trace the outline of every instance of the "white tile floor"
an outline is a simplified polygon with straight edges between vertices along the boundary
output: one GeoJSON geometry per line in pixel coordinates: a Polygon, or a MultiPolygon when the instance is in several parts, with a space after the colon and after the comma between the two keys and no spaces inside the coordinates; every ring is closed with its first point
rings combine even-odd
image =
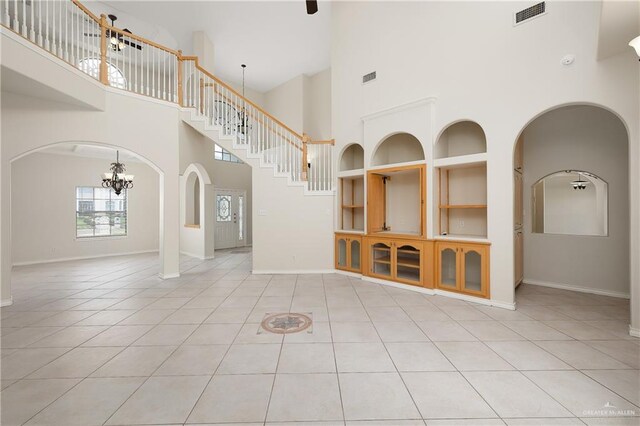
{"type": "Polygon", "coordinates": [[[225,251],[209,262],[182,258],[180,278],[162,281],[156,277],[157,257],[142,255],[14,268],[15,305],[1,309],[1,425],[131,425],[135,424],[360,425],[640,425],[640,341],[627,336],[629,301],[524,285],[517,291],[518,310],[514,312],[391,288],[339,275],[263,276],[250,274],[251,254],[225,251]],[[313,314],[312,331],[285,336],[258,332],[260,322],[267,313],[292,311],[313,314]]]}

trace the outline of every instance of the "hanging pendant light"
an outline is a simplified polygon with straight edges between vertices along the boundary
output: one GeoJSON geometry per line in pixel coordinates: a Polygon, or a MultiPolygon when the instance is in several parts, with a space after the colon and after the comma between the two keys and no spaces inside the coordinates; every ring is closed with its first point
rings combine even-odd
{"type": "Polygon", "coordinates": [[[582,176],[579,172],[578,175],[578,180],[575,180],[571,182],[571,184],[574,190],[585,190],[587,183],[588,185],[588,181],[586,181],[582,180],[582,176]]]}
{"type": "Polygon", "coordinates": [[[239,113],[240,122],[238,126],[238,133],[243,136],[245,136],[248,130],[248,117],[246,113],[245,102],[245,74],[246,64],[241,64],[242,70],[242,108],[240,114],[239,113]]]}
{"type": "Polygon", "coordinates": [[[119,162],[119,151],[117,151],[117,158],[115,163],[111,163],[110,171],[102,174],[102,188],[112,188],[116,195],[120,195],[123,189],[129,189],[133,187],[133,181],[134,175],[127,175],[124,173],[126,169],[124,164],[119,162]]]}

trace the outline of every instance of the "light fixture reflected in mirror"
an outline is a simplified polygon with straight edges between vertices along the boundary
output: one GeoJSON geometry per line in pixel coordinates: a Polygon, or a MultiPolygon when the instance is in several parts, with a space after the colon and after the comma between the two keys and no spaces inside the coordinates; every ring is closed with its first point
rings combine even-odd
{"type": "Polygon", "coordinates": [[[531,186],[532,234],[554,234],[604,236],[608,235],[608,184],[600,177],[591,172],[583,170],[562,170],[542,177],[531,186]]]}
{"type": "Polygon", "coordinates": [[[589,182],[584,180],[582,180],[582,176],[579,172],[578,175],[578,179],[571,182],[571,186],[572,186],[574,190],[584,190],[589,182]]]}

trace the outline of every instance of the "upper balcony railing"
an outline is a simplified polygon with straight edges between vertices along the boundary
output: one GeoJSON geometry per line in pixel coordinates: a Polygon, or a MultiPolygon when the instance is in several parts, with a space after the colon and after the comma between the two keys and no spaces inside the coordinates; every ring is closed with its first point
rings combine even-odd
{"type": "Polygon", "coordinates": [[[76,0],[0,0],[1,24],[102,83],[119,89],[192,108],[198,116],[219,129],[223,135],[233,137],[235,143],[246,147],[250,154],[259,155],[263,161],[273,165],[279,173],[287,174],[294,181],[308,181],[308,189],[312,191],[327,191],[332,189],[332,149],[335,141],[312,141],[308,136],[299,134],[200,66],[197,56],[183,56],[182,51],[169,48],[109,24],[105,15],[97,16],[76,0]]]}

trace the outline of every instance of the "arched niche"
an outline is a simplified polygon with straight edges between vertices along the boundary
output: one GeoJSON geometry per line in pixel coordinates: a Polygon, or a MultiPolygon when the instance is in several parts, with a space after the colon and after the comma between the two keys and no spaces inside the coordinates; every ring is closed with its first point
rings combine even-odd
{"type": "Polygon", "coordinates": [[[339,164],[339,171],[345,171],[363,169],[364,167],[364,150],[362,146],[356,143],[347,146],[342,153],[339,164]]]}
{"type": "Polygon", "coordinates": [[[186,169],[182,177],[182,190],[184,195],[183,214],[184,225],[188,227],[192,227],[196,228],[200,226],[203,221],[203,217],[207,200],[205,199],[207,186],[211,184],[211,180],[204,166],[198,163],[192,163],[186,169]]]}
{"type": "Polygon", "coordinates": [[[466,120],[457,122],[447,127],[441,134],[436,143],[434,152],[436,160],[438,159],[483,153],[487,150],[485,133],[480,125],[472,121],[466,120]]]}
{"type": "Polygon", "coordinates": [[[425,159],[424,151],[421,143],[416,137],[408,133],[401,132],[389,136],[380,142],[373,155],[371,165],[376,166],[421,161],[425,159]]]}
{"type": "Polygon", "coordinates": [[[200,180],[197,173],[191,172],[187,178],[185,188],[185,225],[187,226],[200,227],[200,180]]]}

